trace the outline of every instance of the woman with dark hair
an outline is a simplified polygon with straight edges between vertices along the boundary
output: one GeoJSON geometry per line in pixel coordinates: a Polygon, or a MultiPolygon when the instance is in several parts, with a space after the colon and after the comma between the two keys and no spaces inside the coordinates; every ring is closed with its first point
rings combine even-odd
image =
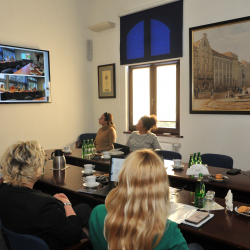
{"type": "Polygon", "coordinates": [[[130,154],[124,162],[119,177],[119,185],[109,193],[105,201],[105,205],[100,205],[94,208],[90,216],[89,225],[90,240],[95,250],[105,250],[103,249],[114,250],[120,249],[133,250],[188,250],[187,244],[176,223],[168,220],[170,213],[169,184],[168,176],[162,160],[158,155],[151,150],[147,149],[143,150],[139,150],[130,154]]]}
{"type": "Polygon", "coordinates": [[[113,143],[116,142],[116,130],[115,126],[113,122],[113,117],[111,113],[109,113],[105,112],[99,119],[99,123],[102,127],[100,128],[94,141],[94,146],[95,144],[96,151],[107,151],[113,149],[113,143]]]}
{"type": "Polygon", "coordinates": [[[31,234],[44,240],[48,245],[50,250],[62,250],[88,236],[88,231],[86,228],[88,225],[88,220],[92,209],[86,204],[79,204],[73,208],[67,196],[61,193],[52,196],[33,189],[35,183],[43,173],[45,158],[45,154],[39,143],[35,141],[28,141],[26,142],[19,142],[9,147],[0,160],[0,172],[3,178],[3,183],[0,189],[0,216],[3,226],[12,231],[22,234],[31,234]]]}
{"type": "Polygon", "coordinates": [[[152,115],[148,116],[142,116],[136,125],[136,129],[137,131],[132,132],[126,144],[130,149],[132,151],[147,148],[157,149],[161,149],[161,147],[158,140],[156,135],[150,132],[151,131],[156,130],[157,120],[156,116],[155,115],[152,115]]]}

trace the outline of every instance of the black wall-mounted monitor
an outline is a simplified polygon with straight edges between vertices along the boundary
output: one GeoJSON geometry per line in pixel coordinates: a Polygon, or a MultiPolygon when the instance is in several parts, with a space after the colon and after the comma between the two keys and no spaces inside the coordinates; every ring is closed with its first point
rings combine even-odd
{"type": "Polygon", "coordinates": [[[49,51],[26,48],[10,46],[6,45],[0,45],[0,104],[19,103],[47,103],[51,102],[50,74],[49,55],[49,51]]]}

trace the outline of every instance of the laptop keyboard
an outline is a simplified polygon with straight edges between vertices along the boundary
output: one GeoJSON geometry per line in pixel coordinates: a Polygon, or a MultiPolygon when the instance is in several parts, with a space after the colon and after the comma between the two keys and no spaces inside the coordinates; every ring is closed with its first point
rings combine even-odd
{"type": "Polygon", "coordinates": [[[106,195],[115,187],[111,185],[107,185],[107,186],[97,190],[92,194],[94,194],[106,196],[106,195]]]}

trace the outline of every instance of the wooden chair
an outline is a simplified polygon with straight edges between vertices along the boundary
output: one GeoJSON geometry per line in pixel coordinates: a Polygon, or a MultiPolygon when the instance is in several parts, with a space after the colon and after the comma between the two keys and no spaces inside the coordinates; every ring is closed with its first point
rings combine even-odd
{"type": "MultiPolygon", "coordinates": [[[[6,228],[2,225],[2,224],[0,219],[0,226],[2,227],[3,231],[7,237],[11,250],[21,250],[19,249],[26,250],[50,250],[48,246],[44,240],[38,237],[28,234],[19,234],[12,231],[6,228]]],[[[87,246],[91,245],[90,241],[87,239],[82,239],[82,240],[66,248],[66,250],[78,250],[82,249],[87,246]]]]}

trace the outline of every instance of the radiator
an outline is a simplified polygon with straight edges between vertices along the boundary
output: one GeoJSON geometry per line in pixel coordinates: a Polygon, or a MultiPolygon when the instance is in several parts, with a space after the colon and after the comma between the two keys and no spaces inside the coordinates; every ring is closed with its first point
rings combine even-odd
{"type": "Polygon", "coordinates": [[[160,144],[162,148],[162,150],[173,151],[174,151],[173,144],[172,143],[160,142],[160,144]]]}

